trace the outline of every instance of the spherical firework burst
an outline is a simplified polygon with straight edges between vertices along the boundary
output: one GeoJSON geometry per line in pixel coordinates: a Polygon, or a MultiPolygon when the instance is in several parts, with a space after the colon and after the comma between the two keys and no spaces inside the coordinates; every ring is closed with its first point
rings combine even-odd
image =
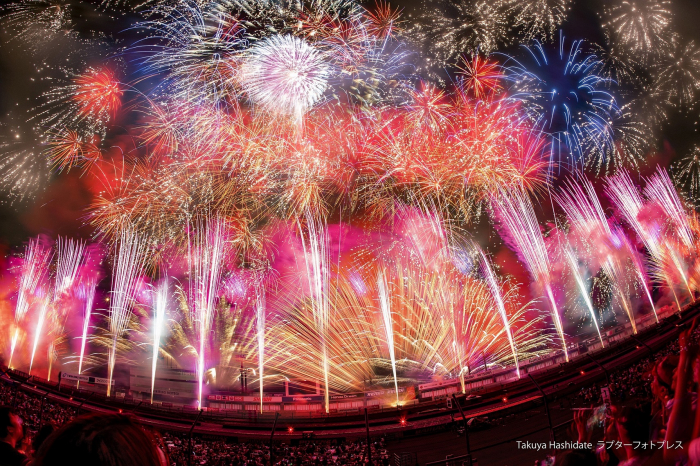
{"type": "Polygon", "coordinates": [[[656,84],[666,96],[667,100],[680,107],[690,107],[694,105],[697,93],[700,88],[700,48],[692,41],[684,42],[678,37],[674,37],[671,49],[663,58],[663,62],[659,69],[656,84]]]}
{"type": "Polygon", "coordinates": [[[622,0],[605,9],[605,16],[607,21],[604,26],[607,30],[608,35],[612,41],[622,43],[630,53],[646,58],[650,55],[658,55],[667,50],[670,40],[670,29],[672,14],[669,8],[671,2],[667,0],[622,0]]]}
{"type": "Polygon", "coordinates": [[[168,93],[175,98],[197,104],[209,102],[219,105],[236,96],[238,84],[235,78],[237,71],[240,52],[243,50],[243,38],[244,26],[234,17],[227,13],[209,9],[203,9],[198,6],[185,3],[178,8],[170,10],[163,18],[141,23],[139,27],[152,34],[147,40],[134,47],[133,51],[139,54],[146,53],[145,57],[140,61],[143,66],[143,73],[150,75],[165,74],[167,78],[164,83],[168,93]]]}
{"type": "Polygon", "coordinates": [[[410,36],[415,36],[426,48],[427,54],[425,58],[428,65],[443,66],[463,53],[489,53],[495,50],[507,41],[507,21],[503,10],[497,2],[479,1],[475,2],[444,2],[437,6],[432,2],[427,2],[425,6],[424,18],[411,31],[410,36]]]}
{"type": "Polygon", "coordinates": [[[674,177],[677,185],[683,187],[685,192],[692,203],[698,205],[700,190],[700,146],[696,145],[687,156],[675,163],[674,166],[676,172],[674,177]]]}
{"type": "Polygon", "coordinates": [[[263,40],[249,49],[243,63],[240,78],[245,91],[252,102],[272,112],[291,115],[299,122],[304,113],[320,100],[326,88],[331,69],[323,54],[303,39],[287,35],[276,35],[263,40]]]}
{"type": "Polygon", "coordinates": [[[571,163],[576,164],[591,156],[600,156],[602,152],[613,144],[609,122],[618,109],[615,98],[610,88],[614,86],[614,81],[599,74],[602,64],[598,57],[585,51],[584,41],[574,41],[568,47],[562,34],[556,51],[549,50],[539,42],[535,42],[534,46],[525,48],[530,53],[521,60],[510,59],[506,62],[505,71],[513,98],[521,100],[533,123],[552,136],[552,150],[555,158],[569,157],[571,163]]]}
{"type": "Polygon", "coordinates": [[[516,26],[523,28],[527,39],[538,38],[546,39],[554,37],[556,30],[565,19],[571,6],[572,0],[511,0],[509,8],[515,16],[515,20],[516,26]]]}

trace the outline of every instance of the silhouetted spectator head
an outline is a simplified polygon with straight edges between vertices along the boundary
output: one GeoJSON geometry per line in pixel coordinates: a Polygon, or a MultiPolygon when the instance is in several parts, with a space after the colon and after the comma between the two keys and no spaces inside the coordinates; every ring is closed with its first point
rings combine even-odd
{"type": "Polygon", "coordinates": [[[120,415],[93,414],[77,418],[50,436],[41,447],[33,464],[37,466],[56,466],[63,465],[86,466],[90,465],[101,466],[128,466],[132,465],[153,466],[163,466],[162,459],[152,438],[128,417],[120,415]]]}
{"type": "Polygon", "coordinates": [[[616,415],[616,425],[619,434],[624,443],[644,442],[648,442],[650,437],[650,426],[651,416],[637,408],[625,407],[616,415]]]}
{"type": "Polygon", "coordinates": [[[56,429],[53,424],[48,423],[42,426],[41,428],[34,437],[32,441],[32,447],[35,452],[39,450],[42,445],[46,440],[56,429]]]}
{"type": "Polygon", "coordinates": [[[664,399],[664,397],[672,397],[673,395],[674,373],[678,365],[679,359],[678,355],[669,355],[664,358],[654,366],[653,371],[652,392],[660,399],[664,399]]]}
{"type": "Polygon", "coordinates": [[[577,449],[560,452],[557,456],[554,464],[557,466],[597,466],[597,459],[596,455],[592,450],[584,449],[577,449]]]}
{"type": "Polygon", "coordinates": [[[5,406],[0,407],[0,440],[9,444],[14,448],[24,436],[22,419],[16,414],[12,408],[5,406]]]}

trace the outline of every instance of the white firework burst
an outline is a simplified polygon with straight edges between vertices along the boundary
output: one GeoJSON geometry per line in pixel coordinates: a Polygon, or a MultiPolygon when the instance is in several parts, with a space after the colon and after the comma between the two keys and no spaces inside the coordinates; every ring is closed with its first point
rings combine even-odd
{"type": "Polygon", "coordinates": [[[276,35],[263,40],[250,48],[243,61],[240,77],[243,88],[252,102],[274,113],[291,115],[299,122],[305,112],[320,100],[326,88],[330,74],[330,68],[323,54],[303,39],[289,35],[276,35]]]}
{"type": "Polygon", "coordinates": [[[508,6],[508,10],[514,14],[515,22],[516,26],[524,28],[525,39],[541,39],[546,40],[554,38],[557,29],[566,18],[568,12],[571,7],[572,0],[511,0],[508,6]]]}
{"type": "Polygon", "coordinates": [[[700,48],[693,41],[683,42],[676,36],[672,42],[671,50],[665,56],[656,78],[656,87],[662,91],[669,102],[677,106],[688,108],[694,105],[698,90],[700,90],[700,48]]]}
{"type": "Polygon", "coordinates": [[[674,163],[674,179],[676,185],[680,187],[686,196],[696,207],[700,198],[700,146],[695,145],[687,156],[674,163]]]}
{"type": "Polygon", "coordinates": [[[617,42],[623,45],[633,54],[643,57],[660,54],[667,50],[670,43],[670,30],[672,15],[670,8],[670,0],[624,0],[615,2],[612,6],[605,9],[605,16],[606,20],[605,27],[612,42],[617,42]]]}

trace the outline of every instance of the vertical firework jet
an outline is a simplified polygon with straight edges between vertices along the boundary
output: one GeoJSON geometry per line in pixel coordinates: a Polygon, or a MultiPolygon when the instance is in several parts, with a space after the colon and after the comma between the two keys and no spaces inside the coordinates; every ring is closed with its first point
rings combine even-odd
{"type": "Polygon", "coordinates": [[[108,377],[107,396],[111,396],[111,386],[116,358],[117,345],[126,330],[132,315],[131,303],[137,291],[138,279],[143,270],[147,248],[146,243],[142,237],[132,229],[124,228],[121,233],[115,246],[115,251],[111,290],[110,303],[108,312],[109,320],[109,328],[112,340],[108,358],[108,377]]]}
{"type": "Polygon", "coordinates": [[[87,279],[79,287],[77,291],[79,299],[83,302],[83,319],[81,343],[80,349],[78,374],[82,374],[82,369],[89,326],[96,290],[97,280],[93,279],[87,279]]]}
{"type": "MultiPolygon", "coordinates": [[[[681,306],[675,291],[673,282],[669,273],[664,270],[664,244],[655,228],[650,228],[648,224],[642,221],[640,214],[645,206],[644,201],[639,190],[632,180],[628,172],[622,171],[617,175],[606,178],[606,192],[627,224],[631,226],[637,235],[641,239],[662,279],[666,282],[674,297],[680,312],[681,306]]],[[[679,265],[674,262],[675,267],[679,265]]]]}
{"type": "Polygon", "coordinates": [[[526,266],[534,282],[540,285],[550,303],[552,317],[555,328],[559,336],[566,361],[568,361],[568,352],[563,327],[552,288],[551,266],[547,249],[531,202],[526,193],[517,188],[508,191],[501,189],[491,200],[492,206],[500,223],[504,229],[504,239],[514,249],[526,266]]]}
{"type": "Polygon", "coordinates": [[[49,356],[49,366],[48,379],[51,379],[52,356],[55,352],[56,340],[62,336],[65,323],[67,316],[66,306],[63,310],[59,305],[64,295],[69,292],[76,280],[79,270],[85,259],[84,255],[86,244],[82,241],[59,237],[57,241],[57,257],[56,272],[54,286],[53,301],[49,310],[54,312],[53,320],[55,325],[54,331],[48,334],[52,337],[48,345],[49,356]]]}
{"type": "Polygon", "coordinates": [[[260,406],[260,412],[263,413],[263,398],[264,392],[263,387],[265,344],[266,316],[266,303],[265,290],[263,284],[259,282],[261,281],[256,279],[255,288],[255,303],[256,325],[256,329],[258,345],[258,358],[259,380],[260,406]]]}
{"type": "Polygon", "coordinates": [[[51,305],[50,293],[46,290],[41,289],[37,291],[37,297],[39,301],[39,307],[35,332],[35,336],[30,360],[29,373],[31,375],[35,354],[43,329],[44,324],[51,305]]]}
{"type": "Polygon", "coordinates": [[[394,344],[393,322],[391,314],[391,308],[386,279],[383,271],[380,271],[377,278],[377,283],[380,308],[383,320],[392,369],[396,394],[396,403],[398,407],[399,405],[398,384],[396,372],[396,362],[394,344]]]}
{"type": "Polygon", "coordinates": [[[503,301],[500,288],[489,261],[484,252],[479,248],[478,248],[481,258],[481,271],[486,281],[492,296],[495,301],[499,312],[503,321],[503,325],[506,332],[513,356],[514,364],[518,378],[520,378],[519,364],[515,345],[508,318],[503,301]]]}
{"type": "Polygon", "coordinates": [[[590,299],[589,294],[580,271],[579,266],[578,259],[570,246],[565,249],[565,253],[571,269],[582,297],[590,314],[592,320],[594,324],[602,346],[605,347],[602,337],[594,308],[590,299]]]}
{"type": "Polygon", "coordinates": [[[327,330],[329,322],[329,313],[330,309],[329,298],[330,276],[329,261],[329,238],[327,228],[324,220],[314,215],[308,209],[305,213],[306,225],[308,232],[308,243],[299,224],[301,240],[304,252],[307,276],[311,297],[312,309],[317,332],[320,338],[322,361],[322,372],[324,376],[325,398],[325,410],[329,413],[329,369],[327,343],[327,330]]]}
{"type": "Polygon", "coordinates": [[[597,252],[603,270],[611,281],[613,288],[636,334],[636,324],[628,293],[623,287],[625,276],[617,246],[620,242],[618,236],[622,233],[614,234],[609,224],[593,186],[589,181],[584,179],[580,184],[572,180],[567,182],[565,187],[557,197],[559,203],[565,212],[574,232],[593,250],[597,252]]]}
{"type": "Polygon", "coordinates": [[[190,275],[189,290],[190,308],[194,310],[198,341],[197,369],[198,383],[198,406],[202,408],[203,383],[210,331],[212,326],[220,282],[224,249],[224,228],[222,220],[218,218],[198,218],[195,227],[194,237],[190,245],[189,259],[190,275]]]}
{"type": "Polygon", "coordinates": [[[152,405],[153,401],[155,384],[155,378],[161,338],[165,320],[166,310],[169,297],[169,287],[168,280],[164,279],[152,292],[153,296],[152,300],[153,304],[153,345],[152,368],[151,395],[150,400],[152,405]]]}
{"type": "MultiPolygon", "coordinates": [[[[657,172],[647,180],[647,185],[644,191],[647,198],[661,207],[667,218],[668,228],[671,234],[679,240],[688,251],[693,249],[695,239],[691,229],[687,213],[667,172],[661,168],[657,168],[657,172]]],[[[680,252],[668,239],[665,243],[667,249],[692,300],[695,301],[694,295],[690,287],[687,272],[683,263],[680,252]]]]}
{"type": "Polygon", "coordinates": [[[25,256],[21,268],[19,281],[17,302],[15,310],[14,331],[11,337],[11,351],[8,366],[12,369],[12,361],[18,340],[19,336],[20,327],[28,311],[31,304],[30,300],[34,294],[39,284],[47,272],[52,255],[51,250],[43,245],[39,239],[31,239],[25,250],[25,256]]]}

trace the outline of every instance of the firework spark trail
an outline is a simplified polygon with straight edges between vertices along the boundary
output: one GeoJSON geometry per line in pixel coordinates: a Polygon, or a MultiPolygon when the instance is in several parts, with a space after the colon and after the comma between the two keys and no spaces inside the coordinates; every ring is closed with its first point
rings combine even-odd
{"type": "Polygon", "coordinates": [[[67,292],[74,285],[80,267],[85,259],[84,254],[86,246],[85,242],[77,240],[63,238],[59,237],[57,243],[57,261],[54,291],[54,302],[60,300],[63,294],[67,292]]]}
{"type": "Polygon", "coordinates": [[[194,237],[190,247],[190,292],[191,306],[194,310],[198,341],[197,369],[198,383],[198,406],[202,408],[203,385],[206,359],[206,352],[213,320],[220,283],[220,277],[222,270],[222,258],[224,251],[224,243],[223,239],[224,227],[222,219],[209,217],[205,219],[199,218],[196,223],[194,237]]]}
{"type": "Polygon", "coordinates": [[[391,314],[391,307],[386,279],[384,273],[380,271],[377,278],[377,283],[379,300],[386,336],[386,341],[388,346],[393,374],[396,394],[396,403],[399,407],[398,381],[397,380],[395,351],[394,347],[393,322],[391,314]]]}
{"type": "Polygon", "coordinates": [[[534,282],[538,283],[545,292],[549,301],[553,322],[560,339],[565,358],[568,363],[568,353],[563,326],[551,285],[551,267],[547,250],[532,204],[527,194],[516,188],[509,191],[500,189],[497,196],[492,197],[491,202],[499,220],[506,231],[505,239],[518,254],[528,269],[534,282]]]}
{"type": "MultiPolygon", "coordinates": [[[[620,232],[613,232],[609,224],[599,199],[592,184],[585,178],[579,183],[569,180],[556,198],[566,214],[573,229],[592,248],[602,255],[601,267],[610,279],[622,306],[629,319],[633,329],[636,334],[636,324],[628,294],[623,288],[622,284],[626,278],[620,262],[618,251],[615,245],[620,243],[619,238],[620,232]]],[[[581,291],[585,293],[585,288],[579,284],[581,291]]],[[[573,261],[572,270],[578,267],[573,261]]]]}
{"type": "Polygon", "coordinates": [[[161,339],[165,321],[166,312],[169,296],[169,287],[168,280],[164,279],[153,291],[153,341],[152,370],[151,393],[150,402],[153,404],[156,371],[161,339]]]}
{"type": "Polygon", "coordinates": [[[329,413],[329,368],[327,342],[327,331],[329,324],[329,314],[330,308],[329,297],[330,277],[329,238],[327,228],[324,220],[316,216],[307,209],[305,215],[308,234],[308,245],[301,228],[301,224],[299,223],[302,245],[304,252],[308,282],[312,297],[312,309],[315,323],[320,339],[322,358],[322,370],[325,386],[325,410],[329,413]]]}
{"type": "Polygon", "coordinates": [[[265,289],[262,283],[256,280],[255,289],[255,299],[256,329],[258,345],[258,365],[259,373],[260,411],[262,414],[263,410],[263,393],[264,395],[263,385],[265,346],[266,316],[266,302],[265,289]]]}
{"type": "Polygon", "coordinates": [[[30,361],[29,374],[31,375],[35,354],[42,334],[43,326],[52,303],[50,299],[49,294],[46,290],[37,290],[37,296],[39,300],[39,308],[35,333],[30,361]]]}
{"type": "Polygon", "coordinates": [[[671,221],[677,235],[687,248],[691,249],[694,245],[694,237],[689,224],[688,215],[679,197],[675,187],[667,172],[659,167],[654,175],[647,180],[647,185],[644,191],[645,195],[649,200],[657,202],[671,221]]]}
{"type": "Polygon", "coordinates": [[[637,235],[642,241],[650,255],[653,262],[666,282],[674,297],[680,312],[681,306],[675,291],[671,276],[663,270],[664,257],[659,236],[652,231],[640,220],[639,216],[644,206],[644,201],[639,190],[632,180],[627,171],[621,171],[618,175],[606,177],[606,193],[613,203],[627,224],[631,226],[637,235]]]}
{"type": "Polygon", "coordinates": [[[589,293],[580,272],[579,267],[578,259],[573,251],[570,247],[567,247],[565,251],[566,256],[579,289],[581,297],[583,298],[592,320],[594,324],[602,346],[604,348],[605,346],[602,337],[597,319],[595,314],[595,310],[589,296],[589,293]]]}
{"type": "Polygon", "coordinates": [[[15,317],[14,321],[15,327],[14,332],[11,338],[11,352],[9,360],[8,367],[12,368],[12,361],[18,340],[20,327],[28,311],[31,304],[30,300],[40,282],[45,275],[52,256],[52,251],[41,244],[40,240],[31,238],[25,250],[25,255],[18,286],[18,296],[15,311],[15,317]]]}
{"type": "Polygon", "coordinates": [[[78,375],[82,373],[82,369],[90,319],[94,302],[97,282],[95,279],[88,279],[78,287],[77,293],[79,298],[83,301],[83,321],[81,343],[79,359],[78,375]]]}
{"type": "Polygon", "coordinates": [[[490,290],[492,296],[496,303],[497,308],[503,321],[503,325],[506,332],[513,356],[514,363],[518,378],[520,378],[519,362],[518,359],[515,344],[510,326],[509,321],[501,294],[501,290],[498,283],[489,261],[484,252],[479,248],[478,248],[481,258],[481,271],[490,290]]]}
{"type": "Polygon", "coordinates": [[[641,285],[650,304],[657,323],[659,322],[658,316],[652,296],[647,283],[647,278],[642,257],[640,255],[630,242],[626,235],[622,234],[620,236],[626,248],[629,252],[629,255],[635,268],[640,285],[641,285]]]}
{"type": "Polygon", "coordinates": [[[108,312],[109,320],[109,329],[112,340],[112,344],[109,350],[108,363],[108,377],[107,396],[111,396],[111,387],[118,343],[122,337],[132,316],[131,302],[137,290],[138,279],[145,265],[147,244],[144,239],[135,231],[130,228],[125,228],[121,232],[116,244],[111,288],[111,298],[108,312]]]}
{"type": "MultiPolygon", "coordinates": [[[[646,196],[650,201],[655,202],[660,206],[670,221],[673,231],[687,249],[692,250],[694,246],[694,236],[690,227],[688,215],[667,172],[659,167],[654,175],[647,180],[647,184],[644,192],[646,196]]],[[[678,252],[672,245],[667,243],[667,247],[672,260],[680,275],[693,302],[696,300],[690,287],[686,271],[678,252]]]]}
{"type": "MultiPolygon", "coordinates": [[[[56,346],[56,339],[61,338],[66,320],[68,316],[66,311],[67,307],[63,310],[59,305],[65,293],[69,292],[76,280],[80,268],[85,258],[84,255],[86,244],[82,241],[59,237],[57,241],[57,255],[56,272],[54,280],[53,297],[51,304],[47,307],[45,312],[52,312],[55,314],[52,321],[55,326],[54,330],[48,334],[53,337],[49,342],[49,353],[51,354],[56,346]]],[[[36,349],[38,341],[41,336],[39,331],[36,336],[34,347],[36,349]]],[[[50,364],[48,377],[50,378],[52,363],[50,356],[50,364]]],[[[46,316],[42,316],[42,323],[46,316]]]]}

